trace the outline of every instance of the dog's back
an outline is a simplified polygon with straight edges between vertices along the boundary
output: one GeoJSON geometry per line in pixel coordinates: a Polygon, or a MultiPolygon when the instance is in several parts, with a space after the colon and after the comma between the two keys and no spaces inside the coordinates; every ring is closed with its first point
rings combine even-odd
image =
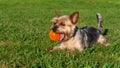
{"type": "Polygon", "coordinates": [[[94,43],[96,42],[99,36],[100,32],[99,30],[93,27],[89,27],[87,26],[79,29],[80,31],[80,33],[82,41],[83,47],[89,47],[94,43]]]}

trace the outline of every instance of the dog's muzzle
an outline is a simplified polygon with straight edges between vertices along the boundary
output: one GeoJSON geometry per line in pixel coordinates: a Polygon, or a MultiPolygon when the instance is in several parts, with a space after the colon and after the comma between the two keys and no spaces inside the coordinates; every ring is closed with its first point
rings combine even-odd
{"type": "Polygon", "coordinates": [[[58,26],[56,25],[55,26],[54,25],[52,29],[55,33],[57,30],[58,26]]]}

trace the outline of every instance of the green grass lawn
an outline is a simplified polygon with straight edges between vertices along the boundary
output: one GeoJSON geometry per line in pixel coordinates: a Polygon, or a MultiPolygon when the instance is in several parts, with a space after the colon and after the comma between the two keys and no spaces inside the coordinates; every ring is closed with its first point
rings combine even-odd
{"type": "Polygon", "coordinates": [[[70,0],[0,0],[0,68],[120,68],[120,0],[70,0]],[[106,35],[106,37],[111,44],[111,46],[107,47],[105,47],[101,45],[95,44],[97,46],[90,47],[92,48],[87,48],[82,52],[76,51],[75,55],[70,55],[65,52],[66,50],[50,53],[49,50],[51,47],[55,46],[60,43],[58,42],[54,42],[50,40],[48,36],[49,32],[49,28],[51,25],[51,20],[53,17],[55,12],[57,12],[61,15],[65,15],[64,14],[68,15],[74,12],[74,11],[78,11],[80,12],[80,16],[78,26],[81,27],[88,25],[96,27],[97,26],[96,13],[98,12],[102,14],[104,20],[103,27],[109,29],[108,35],[106,35]]]}

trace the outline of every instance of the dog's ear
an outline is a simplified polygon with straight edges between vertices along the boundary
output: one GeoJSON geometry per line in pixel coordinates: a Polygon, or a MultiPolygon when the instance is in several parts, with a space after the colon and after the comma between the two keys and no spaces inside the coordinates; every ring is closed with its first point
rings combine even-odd
{"type": "Polygon", "coordinates": [[[57,12],[55,12],[54,17],[59,17],[59,16],[57,12]]]}
{"type": "Polygon", "coordinates": [[[72,23],[75,24],[77,23],[79,16],[79,12],[75,12],[71,14],[70,17],[72,23]]]}

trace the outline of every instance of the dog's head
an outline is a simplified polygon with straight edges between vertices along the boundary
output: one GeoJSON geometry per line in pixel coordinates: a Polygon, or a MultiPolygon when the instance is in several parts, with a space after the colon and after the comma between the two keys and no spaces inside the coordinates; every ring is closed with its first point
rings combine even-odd
{"type": "Polygon", "coordinates": [[[75,12],[70,15],[66,15],[60,16],[56,14],[54,18],[52,19],[52,23],[53,23],[51,28],[54,32],[62,34],[64,34],[64,40],[67,39],[73,34],[74,30],[75,27],[78,20],[79,14],[79,12],[75,12]]]}

